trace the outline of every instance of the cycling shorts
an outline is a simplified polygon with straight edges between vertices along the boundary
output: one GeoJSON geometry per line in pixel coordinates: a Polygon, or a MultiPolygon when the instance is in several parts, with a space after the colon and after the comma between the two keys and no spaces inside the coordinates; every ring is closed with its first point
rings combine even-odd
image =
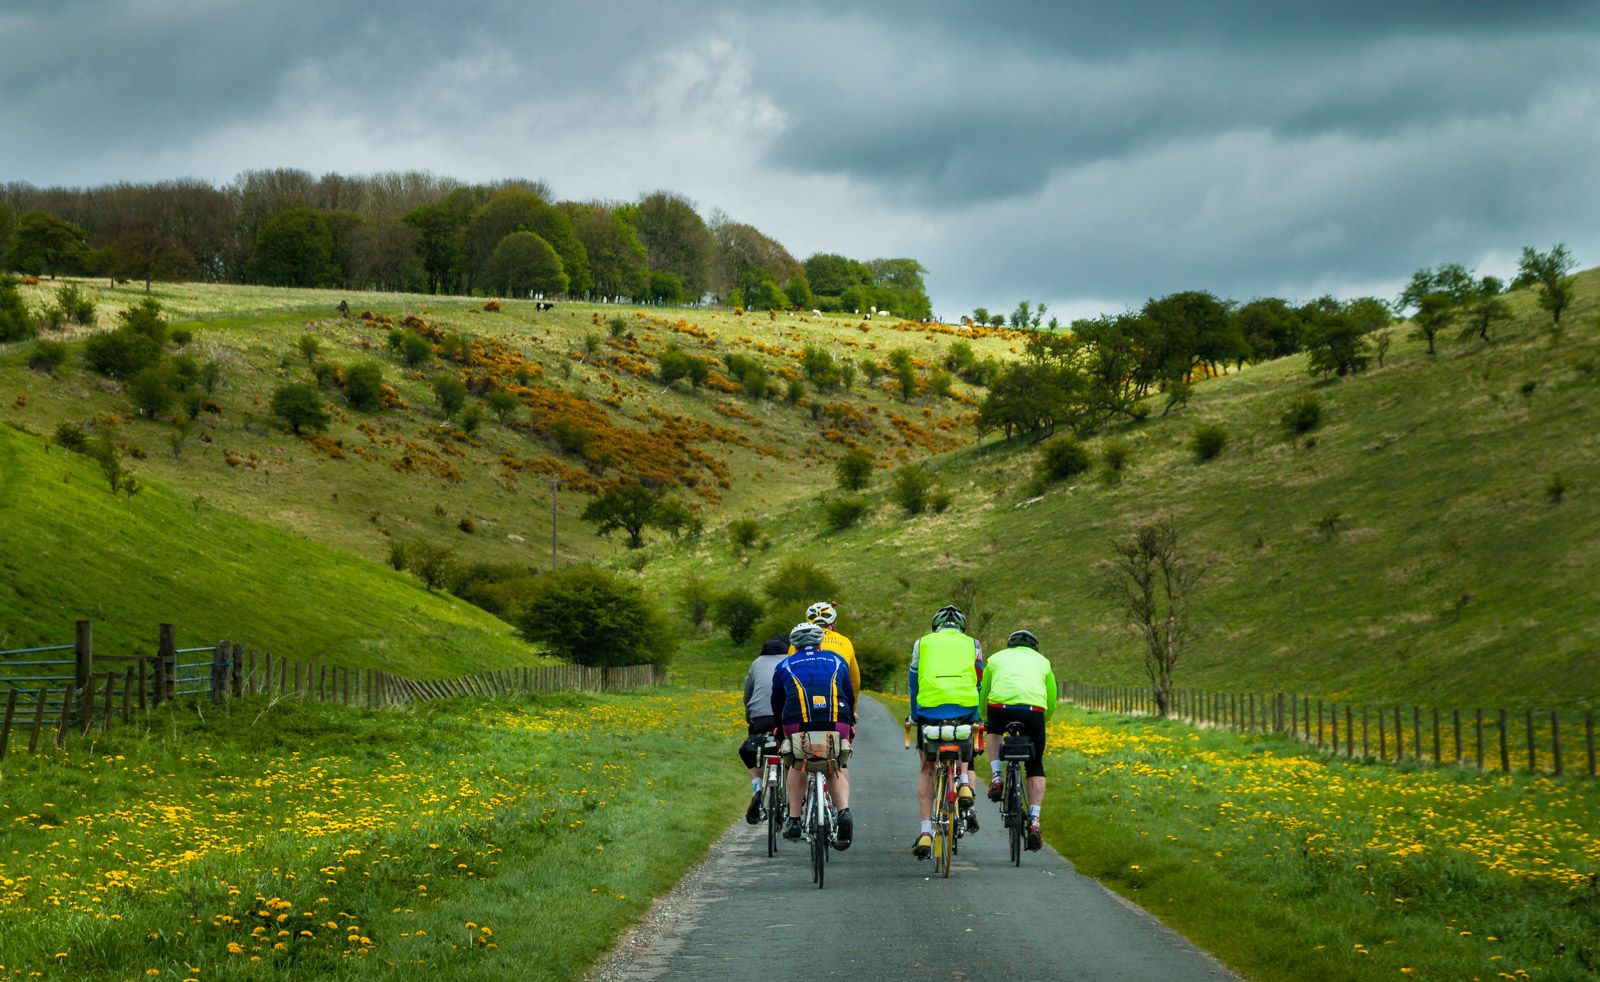
{"type": "Polygon", "coordinates": [[[1033,755],[1026,761],[1025,772],[1028,777],[1045,777],[1043,761],[1046,729],[1044,713],[1033,709],[1000,707],[991,705],[988,709],[986,748],[991,760],[997,760],[1006,727],[1013,722],[1022,724],[1023,732],[1033,743],[1033,755]]]}

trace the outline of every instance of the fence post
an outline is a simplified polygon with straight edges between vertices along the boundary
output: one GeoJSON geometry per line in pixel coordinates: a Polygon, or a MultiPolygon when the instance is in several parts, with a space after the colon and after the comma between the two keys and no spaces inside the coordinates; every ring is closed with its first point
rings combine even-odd
{"type": "Polygon", "coordinates": [[[228,666],[229,692],[234,699],[240,698],[243,693],[243,653],[240,645],[230,641],[228,645],[228,666]]]}
{"type": "Polygon", "coordinates": [[[1422,750],[1421,722],[1420,707],[1413,705],[1412,721],[1413,725],[1413,737],[1414,759],[1421,761],[1423,755],[1422,750]]]}
{"type": "Polygon", "coordinates": [[[1587,768],[1589,777],[1597,777],[1596,749],[1594,735],[1593,711],[1585,711],[1585,736],[1587,756],[1587,768]]]}
{"type": "Polygon", "coordinates": [[[1403,718],[1401,707],[1397,704],[1394,708],[1395,739],[1396,749],[1396,763],[1404,760],[1404,741],[1403,718]]]}
{"type": "Polygon", "coordinates": [[[1336,756],[1339,748],[1338,711],[1336,702],[1332,702],[1329,706],[1330,740],[1329,745],[1329,749],[1332,754],[1336,756]]]}
{"type": "Polygon", "coordinates": [[[3,723],[0,727],[0,762],[3,762],[7,753],[17,701],[18,693],[17,689],[11,689],[8,693],[3,723]]]}
{"type": "Polygon", "coordinates": [[[47,695],[45,687],[41,687],[36,690],[34,714],[29,743],[29,753],[33,754],[37,752],[38,741],[45,718],[46,702],[47,695]]]}
{"type": "Polygon", "coordinates": [[[213,655],[211,661],[209,696],[210,702],[214,705],[220,705],[222,701],[223,689],[225,682],[225,665],[226,655],[225,648],[226,642],[219,641],[213,649],[213,655]]]}
{"type": "Polygon", "coordinates": [[[1351,706],[1347,704],[1345,709],[1346,731],[1346,757],[1351,758],[1354,756],[1353,751],[1353,710],[1351,706]]]}
{"type": "Polygon", "coordinates": [[[1508,712],[1504,709],[1498,709],[1499,744],[1501,773],[1510,773],[1509,757],[1508,734],[1507,732],[1508,712]]]}
{"type": "Polygon", "coordinates": [[[78,714],[86,733],[94,712],[93,697],[93,651],[91,622],[87,620],[77,620],[75,624],[76,631],[75,642],[75,692],[79,698],[78,714]]]}
{"type": "Polygon", "coordinates": [[[1563,763],[1560,739],[1560,731],[1558,711],[1551,710],[1552,740],[1552,750],[1554,774],[1559,777],[1563,774],[1563,763]]]}
{"type": "Polygon", "coordinates": [[[1289,731],[1291,736],[1298,737],[1299,733],[1299,696],[1290,696],[1289,700],[1290,714],[1290,724],[1289,731]]]}
{"type": "Polygon", "coordinates": [[[1535,739],[1535,729],[1534,712],[1531,708],[1526,710],[1526,728],[1528,744],[1527,750],[1528,754],[1528,769],[1530,773],[1538,773],[1535,739]]]}
{"type": "Polygon", "coordinates": [[[169,623],[159,624],[157,661],[155,665],[154,700],[156,706],[160,706],[174,696],[169,675],[169,666],[175,666],[176,654],[175,627],[169,623]]]}
{"type": "Polygon", "coordinates": [[[1324,746],[1324,705],[1322,700],[1318,698],[1316,706],[1316,737],[1315,742],[1318,750],[1322,750],[1324,746]]]}
{"type": "Polygon", "coordinates": [[[250,649],[248,653],[248,672],[246,678],[246,693],[253,696],[258,692],[257,671],[257,653],[255,649],[250,649]]]}
{"type": "Polygon", "coordinates": [[[1386,761],[1387,752],[1386,715],[1380,707],[1377,713],[1379,752],[1379,761],[1386,761]]]}
{"type": "Polygon", "coordinates": [[[1461,766],[1463,761],[1461,717],[1459,708],[1452,708],[1452,721],[1454,748],[1454,762],[1457,767],[1461,766]]]}
{"type": "Polygon", "coordinates": [[[1481,708],[1476,708],[1475,713],[1476,767],[1478,771],[1483,772],[1485,758],[1483,732],[1483,712],[1481,708]]]}

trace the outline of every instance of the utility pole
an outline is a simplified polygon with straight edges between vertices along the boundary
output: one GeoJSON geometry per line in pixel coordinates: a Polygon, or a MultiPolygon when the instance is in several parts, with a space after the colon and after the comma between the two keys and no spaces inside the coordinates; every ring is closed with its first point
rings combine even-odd
{"type": "Polygon", "coordinates": [[[559,487],[559,478],[552,478],[552,485],[551,552],[551,572],[556,571],[558,564],[557,498],[559,487]]]}

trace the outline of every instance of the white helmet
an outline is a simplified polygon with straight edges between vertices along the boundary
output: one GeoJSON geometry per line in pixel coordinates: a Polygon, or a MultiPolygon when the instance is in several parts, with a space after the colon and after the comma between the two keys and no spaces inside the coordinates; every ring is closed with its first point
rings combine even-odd
{"type": "Polygon", "coordinates": [[[808,621],[798,624],[790,631],[789,639],[796,649],[801,649],[819,646],[823,640],[823,629],[817,625],[808,621]]]}
{"type": "Polygon", "coordinates": [[[820,601],[810,605],[807,609],[806,614],[807,621],[828,628],[833,626],[837,618],[837,609],[832,601],[820,601]]]}

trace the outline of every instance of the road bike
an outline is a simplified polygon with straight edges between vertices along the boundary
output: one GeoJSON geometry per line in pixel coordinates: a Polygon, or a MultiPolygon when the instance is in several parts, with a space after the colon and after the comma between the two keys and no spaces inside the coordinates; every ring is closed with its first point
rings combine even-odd
{"type": "Polygon", "coordinates": [[[769,857],[775,855],[786,815],[785,774],[781,756],[778,751],[778,742],[774,736],[766,734],[757,748],[763,763],[763,783],[760,801],[760,809],[767,825],[767,849],[769,857]]]}
{"type": "Polygon", "coordinates": [[[982,737],[981,726],[962,724],[923,724],[921,731],[922,751],[926,759],[934,763],[935,769],[932,821],[935,874],[948,878],[951,872],[953,860],[958,851],[958,841],[967,831],[967,822],[959,807],[958,769],[961,762],[972,758],[982,737]]]}
{"type": "Polygon", "coordinates": [[[1000,747],[1000,758],[1004,766],[1003,789],[1000,808],[1003,823],[1009,834],[1010,858],[1014,865],[1019,866],[1023,849],[1023,842],[1029,819],[1028,803],[1025,790],[1024,765],[1033,755],[1032,739],[1023,733],[1023,723],[1012,722],[1007,725],[1000,747]]]}
{"type": "Polygon", "coordinates": [[[825,873],[835,827],[831,798],[826,787],[827,777],[837,771],[844,744],[842,735],[834,731],[800,731],[790,736],[791,752],[799,766],[803,766],[806,772],[806,785],[801,811],[802,838],[810,843],[813,879],[820,890],[825,887],[825,873]]]}

